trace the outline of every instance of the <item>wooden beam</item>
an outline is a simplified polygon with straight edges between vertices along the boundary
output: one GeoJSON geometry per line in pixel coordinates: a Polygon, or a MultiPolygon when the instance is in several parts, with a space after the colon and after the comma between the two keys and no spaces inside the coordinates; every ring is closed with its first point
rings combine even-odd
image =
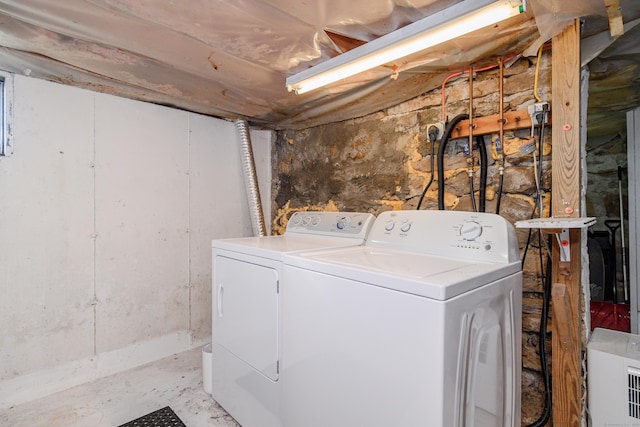
{"type": "Polygon", "coordinates": [[[606,10],[608,18],[609,23],[610,35],[614,40],[618,38],[624,34],[624,26],[620,4],[620,0],[604,0],[606,10]]]}
{"type": "Polygon", "coordinates": [[[365,44],[368,42],[359,40],[325,29],[324,31],[326,34],[340,51],[343,53],[365,44]]]}
{"type": "MultiPolygon", "coordinates": [[[[527,108],[522,110],[510,111],[504,113],[504,117],[506,121],[504,127],[504,131],[527,128],[531,128],[531,120],[527,108]]],[[[499,114],[482,117],[473,117],[473,123],[474,127],[473,132],[474,135],[482,135],[498,133],[500,116],[499,114]]],[[[451,139],[463,138],[469,136],[469,120],[461,120],[451,134],[451,139]]]]}
{"type": "Polygon", "coordinates": [[[582,349],[581,337],[580,283],[581,273],[579,268],[581,252],[580,238],[581,234],[581,229],[569,229],[571,243],[570,254],[571,262],[560,262],[559,245],[554,241],[552,252],[553,265],[552,278],[552,372],[553,400],[552,404],[553,418],[553,425],[558,426],[577,427],[581,425],[582,407],[581,397],[582,381],[580,357],[582,349]]]}
{"type": "MultiPolygon", "coordinates": [[[[552,323],[552,343],[553,425],[567,427],[580,426],[582,416],[582,391],[584,386],[581,373],[582,335],[582,316],[580,306],[582,289],[581,282],[581,229],[570,229],[570,262],[561,262],[558,244],[552,246],[552,277],[554,289],[552,293],[553,312],[552,323]]],[[[578,20],[552,39],[552,113],[554,125],[552,129],[552,216],[558,218],[576,218],[581,216],[580,204],[580,26],[578,20]]]]}
{"type": "Polygon", "coordinates": [[[552,216],[560,218],[573,217],[580,217],[580,139],[580,42],[579,21],[568,27],[564,32],[553,38],[552,61],[552,115],[554,125],[552,129],[553,148],[552,165],[553,172],[552,201],[552,216]]]}

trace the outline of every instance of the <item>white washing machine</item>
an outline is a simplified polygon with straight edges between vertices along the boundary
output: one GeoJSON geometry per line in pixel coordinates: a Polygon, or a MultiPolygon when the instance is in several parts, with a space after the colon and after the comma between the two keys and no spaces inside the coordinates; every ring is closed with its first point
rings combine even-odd
{"type": "Polygon", "coordinates": [[[364,246],[286,255],[284,259],[284,284],[281,291],[283,326],[281,377],[282,381],[282,419],[284,427],[418,427],[475,427],[520,426],[521,324],[521,264],[515,232],[510,223],[495,214],[442,211],[392,211],[378,216],[364,246]]]}
{"type": "Polygon", "coordinates": [[[371,214],[335,212],[296,212],[289,220],[285,234],[280,236],[253,237],[218,240],[212,241],[213,271],[212,349],[212,396],[223,407],[244,427],[272,427],[281,426],[280,408],[280,351],[281,317],[282,259],[285,253],[361,245],[375,219],[371,214]]]}

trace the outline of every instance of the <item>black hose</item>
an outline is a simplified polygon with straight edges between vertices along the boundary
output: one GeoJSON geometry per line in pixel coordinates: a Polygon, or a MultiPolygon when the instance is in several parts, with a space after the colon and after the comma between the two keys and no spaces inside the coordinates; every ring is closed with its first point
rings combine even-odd
{"type": "Polygon", "coordinates": [[[473,179],[473,174],[471,173],[469,177],[470,195],[471,196],[472,210],[473,212],[477,212],[477,206],[474,192],[475,194],[473,179]]]}
{"type": "Polygon", "coordinates": [[[504,176],[504,159],[503,142],[501,138],[496,139],[496,152],[499,158],[499,186],[497,195],[496,214],[500,214],[501,197],[502,199],[504,176]]]}
{"type": "Polygon", "coordinates": [[[442,138],[441,139],[438,152],[437,164],[438,182],[438,210],[444,210],[444,152],[449,139],[455,127],[461,121],[469,118],[468,114],[460,114],[452,119],[447,126],[442,138]]]}
{"type": "Polygon", "coordinates": [[[543,148],[545,127],[545,123],[547,119],[547,111],[545,106],[542,113],[537,114],[540,121],[540,126],[538,142],[538,160],[539,164],[538,173],[538,181],[540,188],[538,188],[539,198],[538,203],[540,207],[540,212],[537,213],[540,218],[543,215],[542,208],[544,201],[542,195],[542,178],[543,148]]]}
{"type": "Polygon", "coordinates": [[[500,171],[499,180],[499,185],[497,197],[496,212],[494,213],[499,214],[500,210],[501,199],[502,195],[503,189],[504,174],[503,171],[500,171]]]}
{"type": "Polygon", "coordinates": [[[433,126],[428,129],[428,137],[431,144],[431,157],[430,162],[431,172],[429,181],[425,187],[422,193],[416,208],[416,210],[420,210],[421,205],[423,201],[428,190],[432,184],[434,179],[434,166],[435,148],[435,144],[437,137],[438,129],[433,126]]]}
{"type": "Polygon", "coordinates": [[[488,167],[487,160],[487,155],[485,142],[484,137],[479,135],[480,136],[476,136],[476,143],[478,147],[480,154],[480,178],[479,201],[479,208],[480,212],[486,212],[486,196],[487,174],[488,167]]]}
{"type": "MultiPolygon", "coordinates": [[[[538,159],[540,166],[538,170],[538,177],[541,186],[542,184],[542,162],[543,148],[544,136],[546,116],[547,114],[545,110],[542,114],[541,123],[539,132],[538,159]]],[[[542,212],[538,213],[541,217],[542,212]]]]}
{"type": "MultiPolygon", "coordinates": [[[[544,406],[542,412],[538,420],[526,427],[544,427],[549,421],[552,414],[552,399],[551,380],[546,357],[546,335],[551,295],[552,267],[551,252],[549,248],[548,252],[543,293],[543,305],[542,309],[539,333],[539,355],[545,393],[544,406]]],[[[538,181],[541,186],[542,172],[542,160],[544,133],[547,111],[545,109],[538,117],[541,123],[539,132],[538,161],[541,163],[538,171],[538,181]]],[[[538,236],[540,251],[540,260],[541,268],[543,267],[542,254],[541,232],[538,229],[538,236]]],[[[536,200],[536,206],[541,205],[543,201],[541,188],[539,188],[536,200]]],[[[531,230],[530,230],[522,262],[524,264],[531,236],[531,230]]],[[[534,216],[536,208],[534,205],[532,216],[534,216]]],[[[542,217],[542,211],[540,211],[538,216],[542,217]]]]}
{"type": "MultiPolygon", "coordinates": [[[[532,228],[529,228],[528,235],[526,243],[524,247],[524,252],[522,256],[521,265],[522,269],[524,269],[526,259],[531,242],[533,230],[532,228]]],[[[532,220],[535,216],[537,202],[536,198],[530,217],[532,220]]]]}
{"type": "Polygon", "coordinates": [[[546,348],[546,334],[551,292],[551,275],[552,268],[550,255],[548,255],[545,276],[542,312],[539,333],[539,356],[543,378],[545,393],[544,405],[542,413],[538,419],[526,427],[543,427],[549,422],[552,412],[552,402],[551,379],[547,363],[546,348]]]}

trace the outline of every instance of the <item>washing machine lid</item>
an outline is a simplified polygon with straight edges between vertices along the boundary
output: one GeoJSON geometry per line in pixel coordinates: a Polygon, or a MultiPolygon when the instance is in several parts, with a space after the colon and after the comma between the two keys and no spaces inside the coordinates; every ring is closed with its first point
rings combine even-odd
{"type": "Polygon", "coordinates": [[[361,246],[334,250],[291,254],[284,256],[285,274],[288,265],[331,276],[339,277],[442,301],[449,299],[508,276],[521,272],[520,261],[508,264],[457,259],[397,250],[361,246]]]}
{"type": "Polygon", "coordinates": [[[284,235],[273,236],[250,237],[212,240],[212,250],[222,249],[281,261],[283,254],[316,249],[338,248],[363,244],[368,233],[374,223],[375,217],[367,213],[329,212],[296,212],[290,218],[284,235]]]}
{"type": "Polygon", "coordinates": [[[213,250],[220,249],[266,258],[278,261],[282,261],[284,254],[317,249],[340,248],[350,246],[360,245],[365,241],[362,239],[357,239],[341,237],[333,237],[313,235],[304,235],[293,234],[289,235],[253,237],[230,239],[214,240],[212,243],[213,250]]]}

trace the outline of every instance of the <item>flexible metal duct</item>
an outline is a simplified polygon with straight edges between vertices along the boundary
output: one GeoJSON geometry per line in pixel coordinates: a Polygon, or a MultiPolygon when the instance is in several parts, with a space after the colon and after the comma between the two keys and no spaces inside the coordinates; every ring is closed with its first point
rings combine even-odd
{"type": "Polygon", "coordinates": [[[234,122],[240,136],[241,146],[241,158],[243,166],[244,178],[253,232],[255,236],[266,236],[266,229],[262,207],[258,185],[253,154],[247,123],[243,120],[237,120],[234,122]]]}

